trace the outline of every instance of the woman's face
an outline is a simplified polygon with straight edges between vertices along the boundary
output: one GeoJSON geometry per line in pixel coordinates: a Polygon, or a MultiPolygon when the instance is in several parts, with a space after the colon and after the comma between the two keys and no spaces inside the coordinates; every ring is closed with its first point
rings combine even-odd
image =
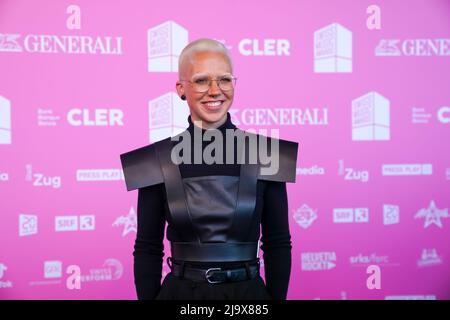
{"type": "Polygon", "coordinates": [[[212,81],[208,91],[201,93],[195,91],[192,81],[193,82],[203,78],[215,80],[225,76],[232,75],[231,66],[228,59],[224,54],[217,52],[201,52],[193,54],[191,61],[186,61],[181,72],[182,80],[188,80],[192,82],[182,81],[178,81],[176,85],[177,89],[179,95],[185,94],[190,110],[192,121],[202,121],[201,126],[206,129],[218,127],[226,121],[228,111],[232,104],[234,95],[234,88],[228,91],[224,91],[219,88],[217,81],[212,81]]]}

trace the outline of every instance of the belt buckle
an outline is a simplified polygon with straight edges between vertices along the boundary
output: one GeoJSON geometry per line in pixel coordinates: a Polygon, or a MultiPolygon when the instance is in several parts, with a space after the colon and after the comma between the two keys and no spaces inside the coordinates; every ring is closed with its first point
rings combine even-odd
{"type": "Polygon", "coordinates": [[[221,271],[221,268],[210,268],[205,272],[205,276],[208,282],[212,284],[217,283],[223,282],[221,281],[212,281],[208,278],[212,275],[209,274],[210,271],[221,271]]]}

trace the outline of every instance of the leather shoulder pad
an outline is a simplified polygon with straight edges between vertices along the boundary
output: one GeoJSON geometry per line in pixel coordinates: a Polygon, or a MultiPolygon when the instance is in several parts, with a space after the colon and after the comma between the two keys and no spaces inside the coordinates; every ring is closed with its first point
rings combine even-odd
{"type": "MultiPolygon", "coordinates": [[[[267,160],[262,159],[264,152],[259,155],[260,168],[258,176],[258,179],[271,181],[286,182],[296,182],[296,168],[298,148],[298,142],[267,137],[267,148],[262,148],[270,151],[266,154],[270,160],[269,164],[267,164],[267,160]],[[277,155],[277,143],[278,145],[278,158],[277,155]]],[[[259,148],[261,151],[261,143],[259,143],[259,148]]]]}
{"type": "Polygon", "coordinates": [[[128,191],[134,190],[140,188],[157,184],[164,182],[162,171],[155,146],[158,142],[152,144],[121,154],[120,157],[124,174],[126,185],[128,191]]]}

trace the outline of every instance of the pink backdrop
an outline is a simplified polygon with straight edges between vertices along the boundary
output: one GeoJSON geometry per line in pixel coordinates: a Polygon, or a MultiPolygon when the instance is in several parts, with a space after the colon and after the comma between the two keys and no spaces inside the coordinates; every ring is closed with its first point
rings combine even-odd
{"type": "Polygon", "coordinates": [[[300,142],[296,184],[289,184],[289,216],[293,243],[291,280],[288,299],[450,299],[450,145],[450,4],[449,0],[420,1],[176,1],[47,1],[0,0],[0,299],[135,299],[131,254],[136,234],[136,192],[126,192],[118,155],[185,127],[187,107],[174,95],[178,53],[189,41],[206,36],[227,44],[234,60],[234,72],[238,80],[232,110],[233,120],[241,129],[278,129],[282,138],[300,142]],[[69,265],[80,266],[81,289],[68,289],[69,265]],[[381,288],[369,289],[367,267],[379,266],[381,288]]]}

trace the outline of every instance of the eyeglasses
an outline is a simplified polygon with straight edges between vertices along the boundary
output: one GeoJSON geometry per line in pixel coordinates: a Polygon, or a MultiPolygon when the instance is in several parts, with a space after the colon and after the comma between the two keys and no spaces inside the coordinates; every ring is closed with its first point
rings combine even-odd
{"type": "Polygon", "coordinates": [[[223,91],[228,91],[233,90],[236,84],[236,80],[238,79],[232,76],[224,76],[217,79],[212,79],[205,77],[195,79],[191,81],[189,80],[179,80],[181,81],[185,81],[190,83],[195,91],[199,93],[203,93],[208,91],[211,85],[212,81],[216,81],[219,88],[223,91]]]}

